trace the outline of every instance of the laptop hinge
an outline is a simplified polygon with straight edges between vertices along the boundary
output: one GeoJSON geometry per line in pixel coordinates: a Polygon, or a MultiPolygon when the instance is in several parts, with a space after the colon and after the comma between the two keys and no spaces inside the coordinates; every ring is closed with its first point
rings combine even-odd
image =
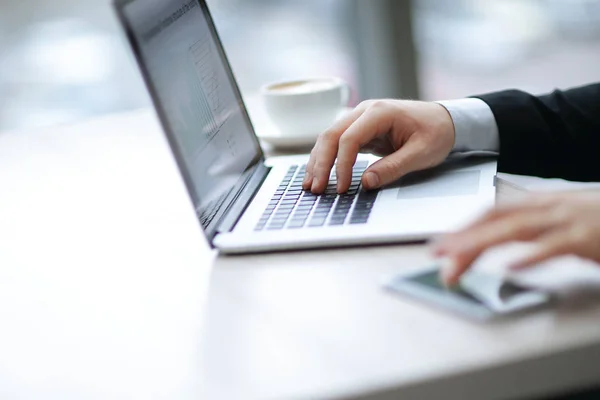
{"type": "Polygon", "coordinates": [[[256,195],[270,171],[270,168],[266,166],[262,162],[257,164],[255,168],[251,171],[248,179],[239,192],[237,198],[234,199],[232,205],[222,220],[217,229],[217,233],[231,232],[256,195]]]}

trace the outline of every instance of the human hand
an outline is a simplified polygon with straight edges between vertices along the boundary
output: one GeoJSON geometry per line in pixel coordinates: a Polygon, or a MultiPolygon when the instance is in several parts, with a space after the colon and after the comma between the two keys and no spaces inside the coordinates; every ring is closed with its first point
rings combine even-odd
{"type": "Polygon", "coordinates": [[[410,172],[435,166],[444,161],[454,146],[454,126],[450,115],[444,107],[436,103],[400,100],[370,100],[360,104],[352,112],[329,129],[320,136],[312,152],[307,168],[303,188],[321,194],[327,186],[331,171],[337,158],[336,169],[338,194],[348,191],[352,178],[352,168],[360,151],[366,151],[385,157],[370,166],[365,172],[362,178],[363,187],[368,190],[377,188],[390,183],[410,172]]]}
{"type": "Polygon", "coordinates": [[[526,201],[499,207],[489,212],[470,226],[460,231],[446,236],[434,248],[435,256],[446,258],[449,262],[442,267],[441,276],[444,283],[449,286],[456,284],[462,275],[485,249],[496,245],[512,241],[527,241],[535,243],[537,249],[525,258],[510,266],[514,270],[522,269],[556,256],[570,254],[600,262],[600,194],[586,192],[534,196],[526,201]]]}

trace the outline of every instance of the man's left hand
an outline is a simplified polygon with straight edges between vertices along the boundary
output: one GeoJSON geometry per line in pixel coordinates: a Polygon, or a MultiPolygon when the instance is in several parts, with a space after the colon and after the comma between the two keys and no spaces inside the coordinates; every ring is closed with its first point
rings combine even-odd
{"type": "Polygon", "coordinates": [[[434,247],[435,256],[448,258],[450,262],[442,270],[442,279],[444,283],[451,286],[457,283],[462,275],[484,250],[493,246],[512,241],[527,241],[536,243],[536,249],[528,256],[510,267],[514,269],[522,269],[559,255],[572,254],[600,262],[600,193],[580,192],[536,196],[519,203],[499,207],[489,212],[477,221],[461,231],[446,236],[434,247]]]}

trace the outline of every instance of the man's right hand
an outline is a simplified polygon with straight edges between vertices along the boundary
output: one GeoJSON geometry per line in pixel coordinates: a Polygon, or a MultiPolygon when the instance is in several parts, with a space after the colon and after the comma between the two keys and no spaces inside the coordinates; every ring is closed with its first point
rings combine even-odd
{"type": "Polygon", "coordinates": [[[312,152],[307,168],[303,188],[321,194],[327,186],[332,168],[336,164],[337,189],[340,194],[346,192],[351,184],[352,170],[359,152],[369,152],[385,157],[368,167],[362,178],[363,187],[368,190],[375,189],[392,182],[410,172],[435,166],[444,161],[454,146],[455,135],[453,122],[447,110],[441,105],[434,103],[399,100],[370,100],[362,103],[320,136],[312,152]]]}

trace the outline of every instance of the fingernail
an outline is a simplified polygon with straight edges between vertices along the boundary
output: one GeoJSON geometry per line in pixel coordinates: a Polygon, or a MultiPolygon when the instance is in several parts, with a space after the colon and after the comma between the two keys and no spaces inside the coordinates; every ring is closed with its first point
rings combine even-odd
{"type": "Polygon", "coordinates": [[[311,174],[309,173],[307,173],[304,179],[303,183],[303,187],[306,189],[306,187],[310,182],[312,178],[311,174]]]}
{"type": "Polygon", "coordinates": [[[437,256],[441,256],[445,252],[444,245],[445,241],[443,236],[437,236],[429,240],[429,242],[430,248],[432,253],[437,256]]]}
{"type": "Polygon", "coordinates": [[[456,263],[453,259],[449,258],[444,258],[440,260],[440,277],[443,284],[447,287],[454,286],[454,281],[453,283],[456,267],[456,263]]]}
{"type": "Polygon", "coordinates": [[[313,183],[311,189],[312,192],[315,192],[320,183],[320,179],[317,177],[313,179],[313,183]]]}
{"type": "Polygon", "coordinates": [[[516,262],[514,263],[513,263],[508,266],[508,270],[513,271],[519,271],[525,268],[523,262],[516,262]]]}
{"type": "Polygon", "coordinates": [[[379,178],[376,173],[371,172],[367,172],[364,177],[366,189],[370,189],[378,187],[379,183],[379,178]]]}
{"type": "Polygon", "coordinates": [[[440,245],[438,244],[437,244],[432,247],[432,254],[436,257],[440,257],[446,254],[447,252],[447,250],[440,245]]]}

